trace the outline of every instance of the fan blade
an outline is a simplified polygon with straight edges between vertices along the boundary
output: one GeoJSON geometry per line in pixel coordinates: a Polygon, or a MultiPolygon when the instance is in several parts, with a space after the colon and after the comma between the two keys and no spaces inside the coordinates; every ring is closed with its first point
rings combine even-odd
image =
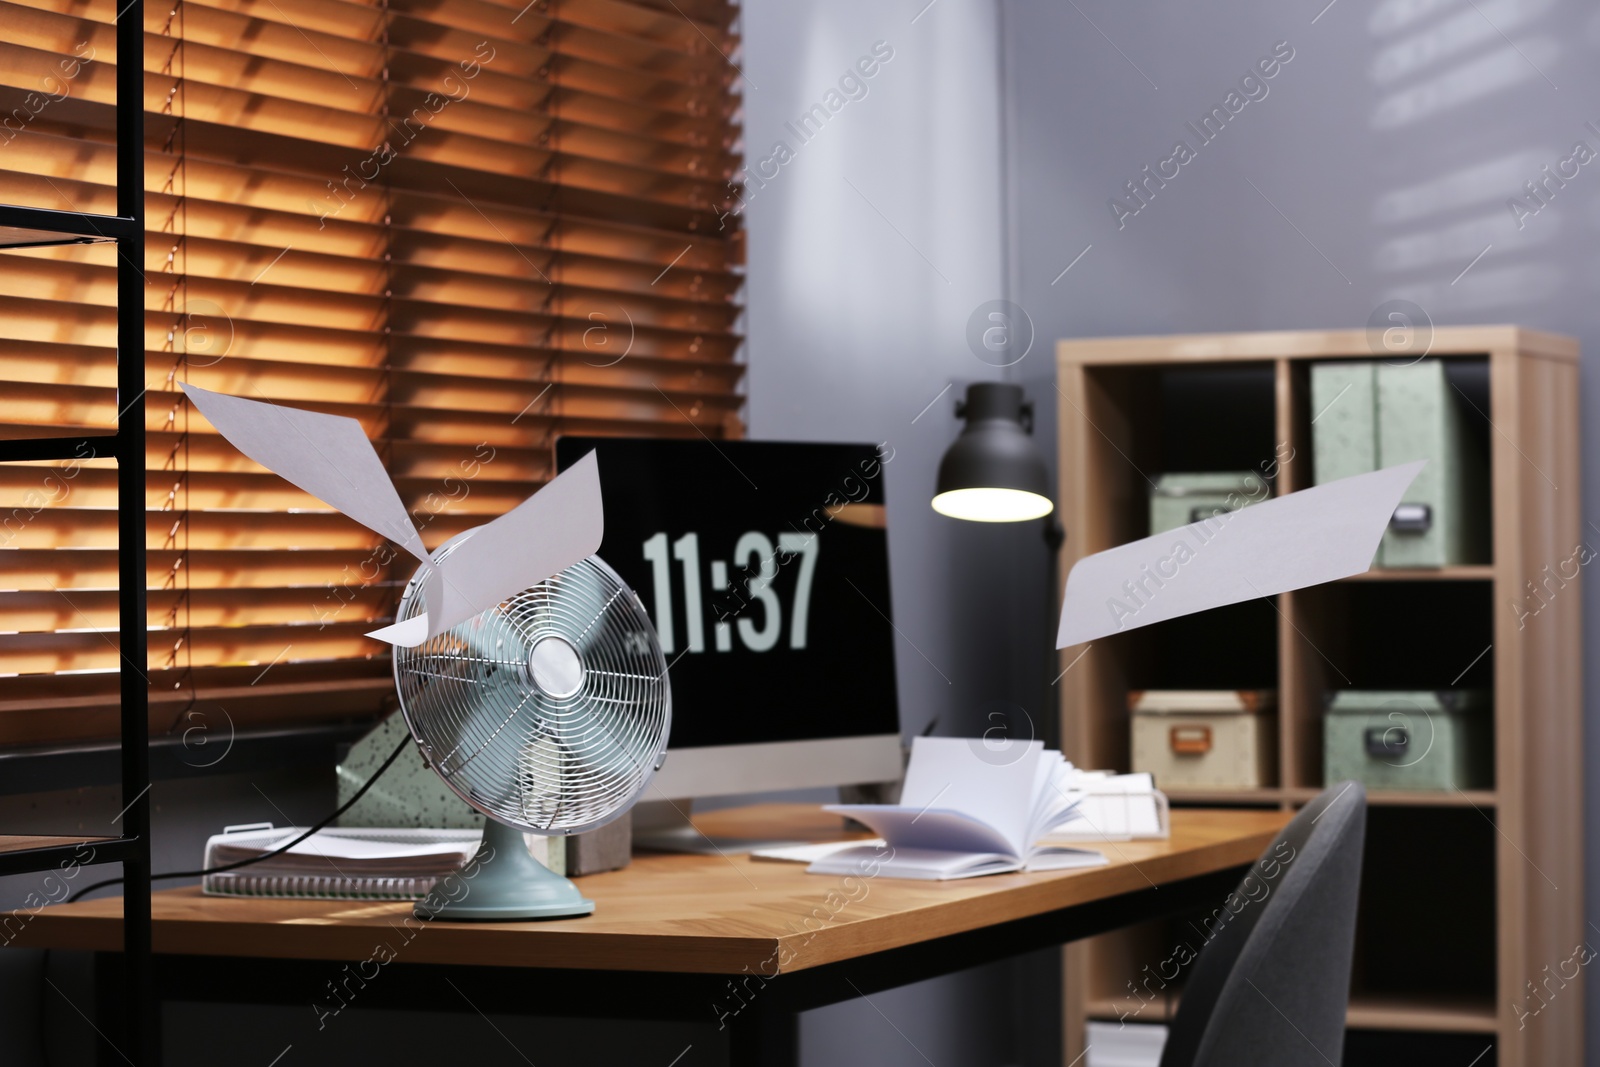
{"type": "Polygon", "coordinates": [[[1085,557],[1075,564],[1067,579],[1057,639],[1058,649],[1204,610],[1325,583],[1367,571],[1401,497],[1424,465],[1425,459],[1335,481],[1273,499],[1085,557]]]}
{"type": "Polygon", "coordinates": [[[603,537],[604,517],[596,455],[592,451],[513,510],[476,529],[438,566],[440,598],[428,600],[429,636],[436,635],[499,604],[514,593],[533,586],[597,552],[603,537]]]}
{"type": "Polygon", "coordinates": [[[183,384],[183,391],[207,420],[243,454],[431,565],[430,557],[381,461],[357,420],[237,397],[183,384]]]}

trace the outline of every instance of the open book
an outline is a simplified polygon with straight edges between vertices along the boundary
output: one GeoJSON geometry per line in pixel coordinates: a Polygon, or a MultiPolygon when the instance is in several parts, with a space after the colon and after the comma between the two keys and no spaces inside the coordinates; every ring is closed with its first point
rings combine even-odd
{"type": "Polygon", "coordinates": [[[900,805],[827,805],[826,810],[846,815],[868,826],[882,837],[884,844],[867,843],[844,847],[811,863],[811,873],[858,875],[870,871],[892,877],[943,880],[1022,870],[1050,870],[1103,865],[1108,861],[1097,851],[1039,844],[1041,840],[1077,818],[1075,809],[1083,794],[1069,787],[1075,771],[1058,751],[1045,750],[1041,741],[993,743],[983,739],[915,738],[900,805]]]}

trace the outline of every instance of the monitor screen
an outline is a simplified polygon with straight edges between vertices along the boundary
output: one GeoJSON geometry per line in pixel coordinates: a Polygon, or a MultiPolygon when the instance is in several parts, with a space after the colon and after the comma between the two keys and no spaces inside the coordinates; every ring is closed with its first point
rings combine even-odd
{"type": "Polygon", "coordinates": [[[670,749],[899,734],[882,473],[878,450],[872,445],[577,437],[557,441],[557,463],[562,470],[596,449],[605,511],[605,536],[599,553],[639,595],[657,630],[669,667],[673,705],[670,749]]]}

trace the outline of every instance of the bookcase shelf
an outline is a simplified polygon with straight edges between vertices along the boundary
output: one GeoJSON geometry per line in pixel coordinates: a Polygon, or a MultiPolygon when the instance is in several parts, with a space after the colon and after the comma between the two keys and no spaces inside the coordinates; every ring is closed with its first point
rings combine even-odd
{"type": "Polygon", "coordinates": [[[1495,569],[1489,565],[1467,564],[1430,569],[1412,568],[1376,568],[1343,580],[1347,582],[1390,581],[1492,581],[1495,569]]]}
{"type": "Polygon", "coordinates": [[[1486,998],[1401,996],[1374,997],[1369,995],[1356,994],[1352,996],[1347,1015],[1347,1027],[1360,1029],[1495,1034],[1499,1026],[1494,1003],[1486,998]]]}
{"type": "MultiPolygon", "coordinates": [[[[1409,807],[1475,807],[1481,809],[1492,809],[1496,803],[1496,793],[1492,790],[1475,790],[1444,792],[1419,791],[1374,790],[1368,792],[1368,806],[1409,807]]],[[[1305,803],[1320,793],[1320,789],[1305,788],[1287,791],[1295,803],[1305,803]]]]}
{"type": "MultiPolygon", "coordinates": [[[[1475,458],[1487,467],[1489,556],[1473,563],[1430,569],[1379,569],[1339,582],[1161,624],[1062,651],[1061,666],[1083,657],[1062,681],[1061,736],[1069,757],[1081,765],[1129,770],[1127,691],[1146,688],[1278,688],[1279,777],[1263,789],[1169,791],[1174,805],[1298,808],[1322,791],[1323,707],[1329,690],[1477,688],[1493,692],[1493,786],[1452,792],[1371,791],[1349,1027],[1452,1048],[1491,1038],[1500,1067],[1582,1062],[1584,1019],[1579,1007],[1519,1029],[1516,1006],[1525,986],[1582,942],[1581,589],[1565,587],[1533,616],[1519,615],[1517,594],[1579,543],[1578,348],[1570,339],[1509,326],[1438,328],[1427,358],[1445,361],[1447,378],[1467,399],[1475,458]]],[[[1255,469],[1282,495],[1314,485],[1309,371],[1316,360],[1378,359],[1363,331],[1304,331],[1063,341],[1058,344],[1061,518],[1069,533],[1059,561],[1064,575],[1080,557],[1148,535],[1148,489],[1156,475],[1175,471],[1255,469]]],[[[1065,1062],[1082,1054],[1086,1019],[1165,1022],[1176,1008],[1181,980],[1152,999],[1137,1000],[1134,986],[1194,932],[1194,917],[1178,916],[1069,945],[1065,962],[1065,1062]]],[[[1581,1006],[1581,989],[1562,993],[1581,1006]]]]}
{"type": "MultiPolygon", "coordinates": [[[[1498,1023],[1493,1002],[1465,997],[1377,997],[1358,994],[1352,996],[1347,1015],[1347,1027],[1358,1029],[1451,1033],[1496,1034],[1498,1023]]],[[[1137,1017],[1127,1016],[1128,1023],[1170,1023],[1181,996],[1152,1002],[1137,1017]]],[[[1086,1014],[1089,1019],[1116,1022],[1129,1005],[1107,998],[1099,998],[1086,1002],[1086,1014]]]]}
{"type": "MultiPolygon", "coordinates": [[[[1165,791],[1172,805],[1213,807],[1242,805],[1257,806],[1297,807],[1309,801],[1321,792],[1320,788],[1273,788],[1235,790],[1169,789],[1165,791]]],[[[1374,806],[1455,807],[1476,807],[1480,809],[1492,809],[1497,802],[1494,790],[1477,789],[1451,792],[1380,790],[1368,792],[1368,804],[1374,806]]]]}

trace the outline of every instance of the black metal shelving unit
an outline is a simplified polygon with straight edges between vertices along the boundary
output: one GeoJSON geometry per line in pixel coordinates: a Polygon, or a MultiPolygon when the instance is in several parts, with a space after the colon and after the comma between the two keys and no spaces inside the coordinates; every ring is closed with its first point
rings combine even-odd
{"type": "Polygon", "coordinates": [[[0,461],[75,459],[86,440],[100,457],[107,446],[117,465],[120,685],[120,777],[125,808],[119,818],[121,834],[91,841],[87,859],[77,838],[39,844],[32,838],[0,838],[0,875],[47,871],[69,864],[121,862],[124,873],[122,987],[123,1026],[119,1034],[104,1036],[135,1067],[156,1067],[159,1034],[151,996],[150,773],[148,743],[148,644],[146,602],[146,433],[144,391],[144,199],[143,0],[118,0],[115,83],[117,214],[105,215],[0,205],[0,248],[109,242],[117,244],[117,420],[114,434],[0,441],[0,461]]]}

